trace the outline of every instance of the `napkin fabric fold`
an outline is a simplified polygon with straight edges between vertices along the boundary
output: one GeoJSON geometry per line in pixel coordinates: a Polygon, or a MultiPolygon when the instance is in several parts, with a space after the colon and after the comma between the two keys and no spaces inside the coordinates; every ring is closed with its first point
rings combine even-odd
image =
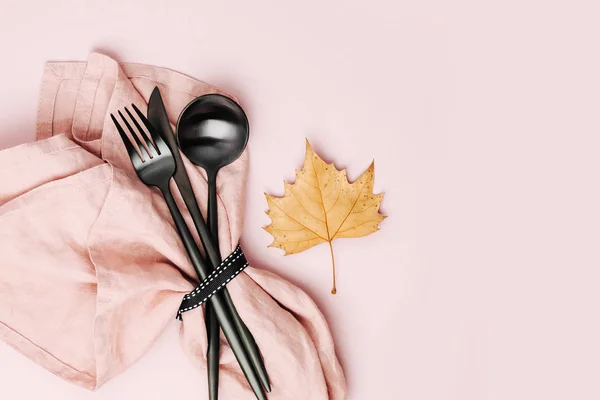
{"type": "MultiPolygon", "coordinates": [[[[204,83],[167,69],[137,64],[120,64],[105,55],[92,54],[86,62],[48,63],[45,70],[38,113],[36,142],[0,151],[0,252],[4,256],[0,266],[0,339],[51,372],[92,391],[125,370],[147,352],[169,323],[173,323],[183,297],[198,283],[161,194],[139,181],[108,115],[133,103],[145,110],[153,87],[159,86],[172,124],[185,105],[199,95],[222,92],[204,83]]],[[[250,266],[227,285],[238,311],[259,344],[274,387],[269,399],[343,400],[346,396],[346,384],[326,321],[312,300],[303,291],[276,275],[250,266]]],[[[247,150],[240,159],[221,171],[218,178],[219,237],[221,254],[231,254],[238,245],[241,232],[248,157],[247,150]]],[[[183,349],[194,365],[205,371],[207,342],[202,306],[184,313],[180,336],[183,349]]],[[[225,399],[254,399],[252,393],[229,347],[224,343],[221,356],[221,396],[225,399]]],[[[206,175],[184,158],[195,193],[207,193],[206,175]]],[[[181,199],[176,197],[190,227],[192,223],[181,199]]],[[[206,212],[206,198],[197,196],[202,212],[206,212]]]]}

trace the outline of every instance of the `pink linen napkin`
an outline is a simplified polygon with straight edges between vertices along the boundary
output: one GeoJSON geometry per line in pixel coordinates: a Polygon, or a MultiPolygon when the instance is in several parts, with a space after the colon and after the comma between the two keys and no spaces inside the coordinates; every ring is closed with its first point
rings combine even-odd
{"type": "MultiPolygon", "coordinates": [[[[92,54],[87,62],[47,63],[41,92],[37,126],[37,142],[0,151],[0,252],[4,257],[0,267],[0,338],[50,372],[93,391],[140,359],[175,316],[183,296],[198,283],[161,194],[139,182],[108,114],[133,103],[145,111],[152,88],[159,86],[172,124],[184,106],[197,95],[220,92],[211,86],[167,69],[135,64],[120,64],[101,54],[92,54]]],[[[326,321],[312,300],[303,291],[272,273],[250,267],[227,285],[238,311],[258,342],[274,388],[268,399],[345,399],[346,384],[326,321]]],[[[241,232],[248,158],[247,150],[240,159],[219,173],[219,237],[222,255],[230,254],[237,246],[241,232]]],[[[180,337],[184,351],[198,368],[205,371],[207,341],[202,307],[183,314],[180,337]]],[[[222,399],[251,399],[255,398],[228,346],[222,345],[220,380],[222,399]]],[[[195,193],[207,192],[205,173],[184,159],[195,193]]],[[[193,226],[182,200],[177,201],[189,224],[193,226]]],[[[203,213],[206,208],[205,195],[198,198],[203,213]]]]}

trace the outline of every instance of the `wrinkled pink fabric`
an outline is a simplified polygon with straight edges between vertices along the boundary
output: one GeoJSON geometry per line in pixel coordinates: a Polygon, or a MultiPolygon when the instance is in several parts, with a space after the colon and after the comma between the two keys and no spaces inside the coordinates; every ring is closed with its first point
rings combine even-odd
{"type": "MultiPolygon", "coordinates": [[[[37,126],[37,142],[0,151],[0,254],[4,255],[0,267],[0,338],[50,372],[93,391],[140,359],[174,318],[183,295],[195,286],[195,276],[161,194],[139,182],[108,114],[133,103],[145,110],[152,89],[159,85],[172,123],[185,105],[196,96],[219,91],[211,86],[169,70],[137,64],[120,64],[101,54],[92,54],[87,62],[47,63],[41,92],[37,126]]],[[[262,351],[274,388],[268,399],[345,399],[346,384],[326,321],[312,300],[302,291],[276,275],[250,267],[227,286],[236,305],[262,351]]],[[[238,161],[221,171],[218,178],[219,206],[219,236],[222,255],[230,254],[237,245],[241,233],[248,155],[246,151],[238,161]]],[[[199,369],[205,371],[207,342],[202,307],[184,314],[180,337],[184,351],[199,369]]],[[[221,357],[220,392],[222,399],[254,399],[253,395],[229,347],[223,344],[221,357]]],[[[203,171],[185,162],[203,213],[205,209],[207,184],[203,171]]],[[[186,208],[178,198],[181,210],[186,208]]]]}

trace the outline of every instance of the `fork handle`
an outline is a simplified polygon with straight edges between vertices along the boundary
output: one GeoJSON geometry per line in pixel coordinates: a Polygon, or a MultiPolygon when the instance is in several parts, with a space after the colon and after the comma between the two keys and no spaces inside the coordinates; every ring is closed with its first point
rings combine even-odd
{"type": "MultiPolygon", "coordinates": [[[[256,396],[260,400],[267,400],[260,381],[248,355],[231,316],[228,311],[226,302],[221,294],[217,293],[209,299],[219,323],[229,344],[249,383],[256,396]]],[[[174,199],[167,183],[164,187],[159,187],[164,197],[175,224],[177,230],[191,261],[194,268],[200,279],[204,280],[208,275],[207,265],[200,252],[174,199]]]]}

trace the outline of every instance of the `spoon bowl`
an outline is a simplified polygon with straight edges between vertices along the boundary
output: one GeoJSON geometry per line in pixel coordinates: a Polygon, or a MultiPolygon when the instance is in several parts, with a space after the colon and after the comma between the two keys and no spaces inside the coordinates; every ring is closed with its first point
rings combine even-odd
{"type": "Polygon", "coordinates": [[[249,124],[246,115],[240,106],[233,100],[225,96],[217,94],[210,94],[196,98],[182,111],[177,124],[177,135],[179,146],[185,155],[195,164],[206,170],[209,180],[215,179],[219,169],[234,162],[243,152],[247,144],[249,136],[249,124]]]}

